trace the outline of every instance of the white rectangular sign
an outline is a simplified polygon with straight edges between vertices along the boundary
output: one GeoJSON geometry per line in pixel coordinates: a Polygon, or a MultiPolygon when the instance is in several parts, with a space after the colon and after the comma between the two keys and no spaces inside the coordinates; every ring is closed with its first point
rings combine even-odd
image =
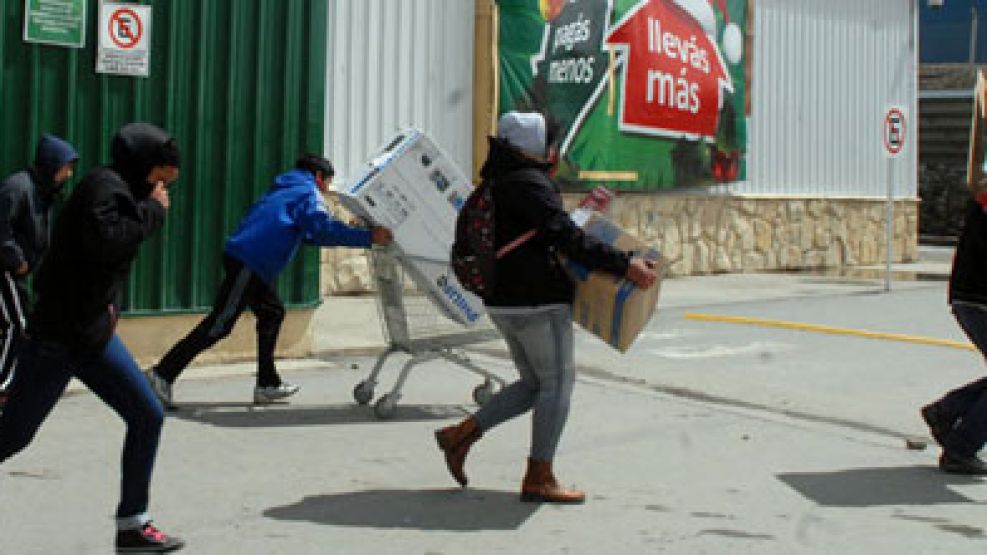
{"type": "Polygon", "coordinates": [[[100,8],[99,24],[97,29],[98,37],[98,46],[95,70],[99,73],[145,77],[149,76],[151,24],[152,7],[138,4],[103,3],[100,8]]]}

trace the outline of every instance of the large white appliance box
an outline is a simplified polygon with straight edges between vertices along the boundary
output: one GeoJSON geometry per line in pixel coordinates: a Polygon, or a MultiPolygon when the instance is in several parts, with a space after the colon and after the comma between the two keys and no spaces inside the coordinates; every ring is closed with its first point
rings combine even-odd
{"type": "Polygon", "coordinates": [[[482,301],[459,284],[449,264],[449,253],[454,239],[457,214],[474,188],[466,176],[428,136],[416,129],[409,129],[401,132],[371,160],[363,173],[339,190],[341,202],[348,210],[371,223],[390,228],[394,234],[393,252],[418,288],[430,297],[443,314],[464,325],[476,323],[484,313],[482,301]]]}

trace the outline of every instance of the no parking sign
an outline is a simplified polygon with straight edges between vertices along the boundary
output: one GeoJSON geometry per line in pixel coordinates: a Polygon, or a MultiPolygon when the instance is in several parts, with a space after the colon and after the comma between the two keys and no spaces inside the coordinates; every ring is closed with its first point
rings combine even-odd
{"type": "Polygon", "coordinates": [[[905,148],[908,128],[905,111],[902,107],[894,106],[888,109],[884,120],[882,140],[885,156],[891,158],[895,158],[899,156],[905,148]]]}
{"type": "Polygon", "coordinates": [[[100,10],[98,33],[99,37],[96,67],[96,72],[145,77],[149,75],[150,54],[151,6],[134,4],[102,3],[100,10]]]}

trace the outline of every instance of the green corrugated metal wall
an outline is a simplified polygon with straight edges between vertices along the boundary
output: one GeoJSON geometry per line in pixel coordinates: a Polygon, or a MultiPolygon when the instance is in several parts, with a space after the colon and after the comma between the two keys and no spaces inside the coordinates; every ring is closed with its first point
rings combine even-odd
{"type": "MultiPolygon", "coordinates": [[[[23,43],[24,0],[1,0],[0,5],[0,174],[9,175],[31,161],[34,145],[43,131],[70,139],[80,152],[82,172],[108,161],[109,140],[117,127],[131,121],[148,121],[166,128],[178,138],[183,155],[181,176],[172,189],[172,206],[164,231],[144,245],[132,275],[126,305],[130,314],[198,310],[210,306],[220,276],[222,243],[249,205],[263,192],[276,174],[290,167],[301,151],[323,152],[326,0],[156,0],[139,2],[153,6],[150,78],[109,76],[94,73],[98,0],[89,0],[85,48],[75,49],[23,43]]],[[[279,278],[278,291],[290,306],[310,305],[318,302],[318,250],[303,248],[297,261],[279,278]]]]}

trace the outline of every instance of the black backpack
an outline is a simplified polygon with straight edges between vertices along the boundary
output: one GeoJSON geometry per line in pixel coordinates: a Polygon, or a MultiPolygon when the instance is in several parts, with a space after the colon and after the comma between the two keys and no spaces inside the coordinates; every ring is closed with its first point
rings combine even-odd
{"type": "MultiPolygon", "coordinates": [[[[494,179],[484,179],[469,196],[458,214],[456,225],[455,236],[450,255],[450,264],[457,279],[465,289],[484,299],[494,292],[496,281],[496,261],[535,235],[537,230],[533,228],[498,250],[495,246],[495,205],[493,195],[494,179]]],[[[519,170],[516,174],[530,170],[519,170]]]]}

